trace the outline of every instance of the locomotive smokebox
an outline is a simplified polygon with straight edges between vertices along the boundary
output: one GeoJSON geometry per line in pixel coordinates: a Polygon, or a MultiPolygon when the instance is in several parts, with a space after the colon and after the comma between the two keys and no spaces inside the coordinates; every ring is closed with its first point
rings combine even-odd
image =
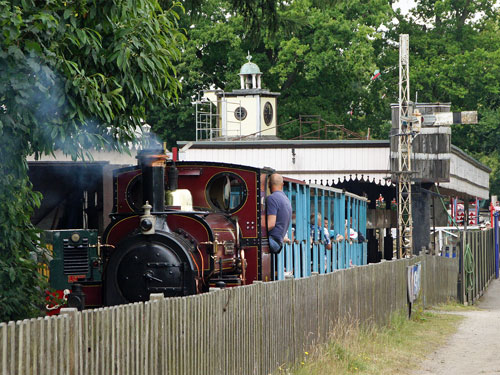
{"type": "Polygon", "coordinates": [[[167,157],[164,153],[162,149],[148,149],[139,151],[137,158],[142,171],[143,205],[147,200],[152,207],[151,211],[154,213],[159,212],[163,212],[165,208],[165,189],[164,185],[165,181],[165,162],[167,157]]]}

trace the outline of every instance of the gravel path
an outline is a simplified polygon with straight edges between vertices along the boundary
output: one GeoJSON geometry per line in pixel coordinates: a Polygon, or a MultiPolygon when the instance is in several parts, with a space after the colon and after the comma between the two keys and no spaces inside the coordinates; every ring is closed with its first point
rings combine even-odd
{"type": "Polygon", "coordinates": [[[481,310],[462,312],[458,313],[466,318],[461,322],[457,333],[450,337],[446,345],[434,352],[422,363],[421,368],[412,374],[417,375],[431,374],[438,375],[451,375],[500,374],[500,279],[492,282],[476,306],[481,310]]]}

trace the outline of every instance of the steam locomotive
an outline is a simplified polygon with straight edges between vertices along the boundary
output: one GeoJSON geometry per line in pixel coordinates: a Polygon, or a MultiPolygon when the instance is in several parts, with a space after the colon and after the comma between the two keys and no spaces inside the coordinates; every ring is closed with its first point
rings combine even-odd
{"type": "MultiPolygon", "coordinates": [[[[288,186],[295,186],[297,195],[291,196],[292,204],[308,214],[298,214],[296,238],[278,257],[270,253],[266,227],[265,198],[269,193],[268,180],[273,171],[269,169],[210,162],[175,162],[168,160],[163,150],[142,150],[138,155],[138,165],[115,170],[113,177],[113,209],[110,215],[111,221],[100,239],[90,231],[60,231],[48,239],[54,245],[54,257],[50,269],[51,286],[58,290],[73,288],[68,297],[68,304],[79,308],[112,305],[148,300],[151,293],[163,293],[166,297],[183,296],[206,292],[212,287],[225,287],[252,284],[255,280],[268,281],[284,277],[276,268],[278,264],[297,264],[298,277],[307,276],[306,268],[316,261],[316,271],[334,270],[329,251],[327,255],[320,240],[311,244],[309,230],[309,218],[309,213],[319,210],[305,203],[331,196],[344,204],[339,211],[346,211],[345,196],[341,191],[325,191],[320,198],[316,187],[316,198],[309,195],[309,187],[303,182],[286,179],[288,186]],[[323,265],[328,255],[331,265],[323,265]],[[304,197],[304,204],[297,200],[304,197]]],[[[355,262],[361,264],[366,261],[361,248],[355,262]]],[[[335,262],[339,267],[341,253],[339,249],[335,262]]],[[[347,217],[337,217],[336,222],[342,224],[347,217]]],[[[342,245],[345,252],[343,258],[346,265],[347,245],[342,245]]]]}

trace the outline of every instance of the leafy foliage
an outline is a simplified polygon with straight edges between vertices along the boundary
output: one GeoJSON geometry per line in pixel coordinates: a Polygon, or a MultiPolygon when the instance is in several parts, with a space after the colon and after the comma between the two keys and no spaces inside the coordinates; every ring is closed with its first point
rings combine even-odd
{"type": "Polygon", "coordinates": [[[471,125],[454,125],[452,131],[452,143],[456,145],[490,167],[493,171],[490,176],[490,189],[492,194],[500,194],[500,177],[498,173],[498,163],[500,132],[498,125],[500,121],[499,101],[500,85],[500,64],[499,12],[494,0],[473,1],[429,0],[421,0],[409,18],[399,17],[400,25],[394,33],[405,32],[410,34],[410,71],[413,92],[418,91],[419,102],[451,102],[453,111],[477,110],[479,115],[479,124],[471,125]]]}
{"type": "Polygon", "coordinates": [[[157,103],[164,106],[176,98],[180,88],[174,64],[180,57],[180,47],[186,38],[178,26],[178,11],[182,10],[180,3],[170,3],[164,10],[156,0],[131,0],[125,1],[49,0],[42,2],[31,0],[0,1],[0,141],[0,157],[2,161],[0,180],[0,245],[1,252],[0,277],[0,320],[32,315],[42,295],[39,289],[40,281],[33,271],[37,265],[30,258],[30,251],[36,250],[36,232],[28,220],[33,208],[39,204],[40,195],[32,192],[27,176],[26,156],[30,154],[52,153],[54,149],[60,149],[76,158],[85,156],[85,149],[98,146],[120,148],[123,143],[133,140],[135,128],[144,116],[146,103],[157,103]]]}
{"type": "MultiPolygon", "coordinates": [[[[44,281],[36,271],[37,265],[33,260],[32,255],[39,253],[37,232],[31,224],[30,217],[33,212],[33,208],[39,206],[41,198],[40,194],[33,192],[25,171],[26,166],[19,163],[19,151],[26,147],[21,138],[13,138],[11,142],[4,143],[0,149],[0,155],[2,162],[0,166],[0,293],[0,321],[23,318],[38,314],[41,297],[45,285],[44,281]]],[[[9,137],[8,130],[4,129],[2,137],[9,137]]]]}
{"type": "Polygon", "coordinates": [[[57,147],[74,156],[83,156],[82,151],[85,146],[110,143],[115,138],[123,142],[132,140],[135,127],[144,115],[144,102],[149,101],[166,105],[171,99],[176,97],[179,86],[172,61],[180,57],[179,43],[185,38],[177,29],[177,14],[173,8],[164,12],[154,0],[136,0],[124,2],[94,1],[96,2],[49,0],[44,7],[33,1],[24,0],[20,2],[0,2],[2,11],[0,20],[3,30],[0,73],[7,78],[0,83],[1,102],[6,110],[1,120],[4,126],[15,128],[29,142],[32,152],[50,153],[54,147],[54,139],[57,147]],[[23,124],[27,129],[21,129],[17,124],[23,124]]]}
{"type": "Polygon", "coordinates": [[[248,50],[263,73],[263,87],[281,94],[279,101],[279,124],[296,118],[300,115],[319,115],[331,122],[344,125],[353,130],[365,133],[372,123],[388,122],[389,98],[384,96],[385,86],[381,80],[371,81],[372,73],[378,68],[377,58],[381,51],[383,33],[379,29],[380,25],[389,23],[393,12],[389,4],[382,0],[341,2],[337,1],[323,2],[308,0],[295,0],[291,2],[276,2],[276,19],[272,27],[262,18],[266,16],[258,11],[253,15],[235,11],[234,1],[205,0],[201,5],[194,18],[186,14],[180,21],[188,31],[188,40],[182,62],[177,65],[179,75],[183,77],[183,93],[179,103],[171,105],[168,109],[154,108],[148,116],[148,122],[153,126],[153,130],[173,145],[177,139],[194,139],[194,110],[191,103],[200,91],[215,87],[228,91],[240,87],[238,74],[248,50]],[[257,40],[252,30],[252,21],[259,21],[261,26],[257,40]]]}

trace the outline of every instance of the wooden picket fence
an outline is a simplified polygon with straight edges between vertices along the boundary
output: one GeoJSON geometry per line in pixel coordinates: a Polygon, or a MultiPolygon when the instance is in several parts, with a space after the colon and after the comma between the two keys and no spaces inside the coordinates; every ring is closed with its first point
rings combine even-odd
{"type": "Polygon", "coordinates": [[[386,324],[392,313],[407,308],[407,266],[422,261],[422,285],[420,303],[428,305],[456,298],[457,290],[458,260],[424,255],[413,258],[368,265],[300,279],[290,279],[216,291],[201,295],[167,299],[161,297],[147,302],[78,312],[73,311],[57,317],[48,317],[0,324],[0,371],[2,375],[25,374],[49,375],[69,374],[115,375],[183,374],[218,375],[271,374],[280,365],[293,363],[304,356],[304,352],[314,345],[325,341],[336,323],[352,321],[386,324]]]}

